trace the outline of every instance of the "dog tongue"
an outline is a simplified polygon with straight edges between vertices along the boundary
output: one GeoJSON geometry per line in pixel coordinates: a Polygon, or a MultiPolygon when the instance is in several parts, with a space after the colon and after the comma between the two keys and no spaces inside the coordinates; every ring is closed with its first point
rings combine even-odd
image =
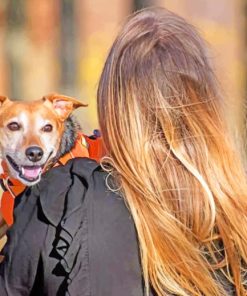
{"type": "Polygon", "coordinates": [[[40,173],[41,171],[41,167],[22,167],[22,174],[25,178],[29,179],[33,180],[31,179],[36,179],[40,173]]]}

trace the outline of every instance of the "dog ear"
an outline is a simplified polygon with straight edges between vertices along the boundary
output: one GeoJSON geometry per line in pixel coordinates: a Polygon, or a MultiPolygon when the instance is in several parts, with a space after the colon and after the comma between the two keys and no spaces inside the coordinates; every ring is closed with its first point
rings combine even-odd
{"type": "Polygon", "coordinates": [[[44,97],[43,96],[44,103],[49,102],[51,103],[54,110],[60,118],[63,121],[67,119],[71,113],[72,112],[76,109],[80,107],[85,107],[89,105],[83,103],[76,99],[71,97],[58,94],[51,94],[44,97]]]}
{"type": "Polygon", "coordinates": [[[1,96],[0,94],[0,108],[5,102],[9,101],[8,97],[6,96],[1,96]]]}

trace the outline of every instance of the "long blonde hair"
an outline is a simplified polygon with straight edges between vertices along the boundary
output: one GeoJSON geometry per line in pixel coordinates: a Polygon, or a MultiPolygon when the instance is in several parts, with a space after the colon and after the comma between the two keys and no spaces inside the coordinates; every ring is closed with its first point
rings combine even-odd
{"type": "Polygon", "coordinates": [[[121,185],[121,190],[133,217],[138,235],[143,273],[147,294],[150,284],[157,295],[232,295],[246,295],[245,272],[247,260],[247,187],[244,171],[228,137],[221,113],[221,100],[215,76],[209,63],[204,43],[195,29],[182,18],[164,9],[145,9],[130,17],[113,44],[105,64],[98,88],[98,115],[104,140],[117,180],[121,185]]]}

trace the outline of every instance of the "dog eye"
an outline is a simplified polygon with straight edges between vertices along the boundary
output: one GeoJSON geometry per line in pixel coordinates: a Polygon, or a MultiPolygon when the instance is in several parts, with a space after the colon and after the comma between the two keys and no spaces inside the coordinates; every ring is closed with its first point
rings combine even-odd
{"type": "Polygon", "coordinates": [[[53,126],[50,124],[46,124],[42,129],[42,131],[47,132],[51,132],[53,130],[53,126]]]}
{"type": "Polygon", "coordinates": [[[13,131],[17,131],[21,129],[21,126],[16,122],[12,122],[7,125],[7,126],[9,130],[13,131]]]}

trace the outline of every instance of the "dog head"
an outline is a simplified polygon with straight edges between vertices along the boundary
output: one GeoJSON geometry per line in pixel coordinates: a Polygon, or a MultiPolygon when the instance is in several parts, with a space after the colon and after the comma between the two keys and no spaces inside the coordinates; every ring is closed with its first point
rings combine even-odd
{"type": "Polygon", "coordinates": [[[1,157],[6,163],[11,177],[18,179],[27,186],[31,186],[40,181],[41,175],[51,160],[56,157],[60,146],[65,127],[65,123],[73,110],[82,106],[88,106],[73,98],[57,94],[53,94],[44,97],[40,100],[30,102],[12,101],[6,97],[0,96],[0,147],[1,157]]]}

